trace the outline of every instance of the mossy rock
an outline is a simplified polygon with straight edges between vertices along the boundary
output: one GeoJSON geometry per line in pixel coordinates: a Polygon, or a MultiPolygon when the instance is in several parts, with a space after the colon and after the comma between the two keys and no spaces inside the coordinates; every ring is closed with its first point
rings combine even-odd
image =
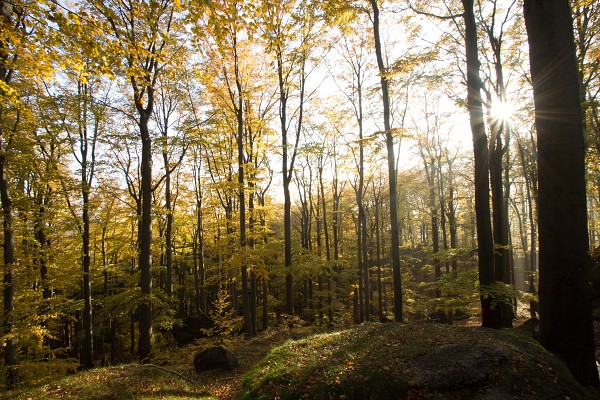
{"type": "Polygon", "coordinates": [[[367,324],[331,333],[315,335],[301,340],[289,341],[275,348],[243,378],[240,399],[360,399],[386,400],[410,398],[445,399],[590,399],[586,390],[576,383],[562,362],[541,347],[537,342],[513,332],[432,324],[392,324],[367,324]]]}

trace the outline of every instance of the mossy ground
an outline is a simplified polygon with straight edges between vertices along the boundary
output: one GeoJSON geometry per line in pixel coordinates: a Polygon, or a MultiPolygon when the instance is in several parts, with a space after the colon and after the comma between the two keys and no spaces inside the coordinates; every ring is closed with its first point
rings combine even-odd
{"type": "Polygon", "coordinates": [[[289,342],[274,349],[246,375],[242,383],[241,399],[337,399],[405,399],[428,398],[451,399],[475,398],[518,399],[584,399],[590,397],[573,379],[562,363],[533,341],[515,333],[494,331],[478,328],[449,326],[434,324],[385,324],[369,324],[289,342]],[[415,386],[412,380],[411,366],[422,357],[442,345],[457,343],[498,346],[508,354],[508,360],[498,365],[484,382],[468,387],[462,386],[450,388],[441,392],[430,392],[427,387],[415,386]]]}
{"type": "Polygon", "coordinates": [[[473,327],[460,327],[425,323],[403,324],[377,324],[373,323],[327,332],[318,332],[316,328],[272,329],[251,340],[245,340],[230,344],[240,363],[240,368],[234,372],[212,371],[194,374],[192,360],[197,347],[187,347],[164,358],[167,364],[160,368],[133,364],[85,371],[47,383],[6,393],[0,393],[0,399],[117,399],[276,399],[466,399],[581,399],[594,398],[574,381],[564,365],[535,342],[517,331],[494,331],[473,327]],[[485,381],[473,386],[457,387],[442,391],[433,391],[414,385],[411,369],[415,362],[440,345],[459,343],[499,346],[508,354],[508,360],[497,365],[485,381]]]}

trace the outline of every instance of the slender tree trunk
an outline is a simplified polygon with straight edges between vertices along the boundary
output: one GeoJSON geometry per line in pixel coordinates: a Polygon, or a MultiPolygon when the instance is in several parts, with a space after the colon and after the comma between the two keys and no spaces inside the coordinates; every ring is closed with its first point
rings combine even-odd
{"type": "MultiPolygon", "coordinates": [[[[426,168],[429,184],[429,203],[431,223],[433,260],[434,264],[434,271],[436,282],[439,282],[442,276],[439,252],[439,224],[438,207],[436,203],[437,196],[435,188],[436,164],[435,159],[432,157],[429,164],[429,168],[426,168]]],[[[436,286],[435,293],[437,301],[441,301],[442,293],[440,288],[436,286]]],[[[437,312],[440,322],[445,322],[445,317],[444,312],[439,308],[437,312]]]]}
{"type": "MultiPolygon", "coordinates": [[[[322,215],[325,244],[327,268],[328,272],[326,278],[328,283],[330,284],[331,278],[330,266],[329,265],[331,261],[330,240],[328,226],[327,211],[325,193],[323,181],[323,173],[322,156],[320,162],[318,173],[319,177],[319,185],[321,193],[320,200],[321,198],[322,215]]],[[[319,278],[319,288],[322,293],[322,289],[321,283],[323,278],[323,274],[322,272],[319,278]]],[[[331,289],[329,284],[328,290],[328,297],[331,298],[331,289]]],[[[323,307],[321,302],[320,311],[323,315],[323,307]]],[[[328,303],[328,309],[330,306],[328,303]]]]}
{"type": "Polygon", "coordinates": [[[267,329],[268,325],[268,297],[269,291],[268,289],[267,278],[263,277],[262,280],[262,329],[263,331],[267,329]]]}
{"type": "Polygon", "coordinates": [[[283,57],[281,48],[277,47],[277,64],[279,88],[279,114],[281,127],[282,149],[282,167],[284,198],[284,263],[286,278],[286,312],[290,315],[294,314],[293,286],[292,267],[291,217],[291,200],[289,187],[293,170],[291,170],[288,149],[287,103],[288,97],[288,92],[285,86],[285,80],[283,68],[283,57]]]}
{"type": "Polygon", "coordinates": [[[87,175],[90,168],[88,160],[88,137],[87,130],[88,96],[89,96],[87,84],[82,83],[78,83],[78,92],[80,108],[79,121],[81,156],[81,180],[80,180],[82,199],[82,258],[83,280],[83,298],[84,302],[83,319],[84,338],[83,351],[83,364],[84,368],[93,368],[94,364],[93,339],[92,308],[92,299],[91,276],[90,266],[91,262],[90,255],[90,229],[89,202],[90,184],[92,177],[87,175]]]}
{"type": "Polygon", "coordinates": [[[332,222],[333,244],[333,277],[329,282],[330,286],[328,292],[328,318],[330,323],[333,323],[334,319],[333,310],[333,300],[335,295],[337,299],[337,294],[334,292],[339,285],[339,279],[340,271],[339,262],[341,250],[340,249],[340,232],[341,228],[340,219],[340,209],[341,193],[343,190],[339,183],[338,176],[338,169],[336,147],[334,142],[333,147],[334,166],[332,182],[333,192],[333,209],[332,222]]]}
{"type": "MultiPolygon", "coordinates": [[[[473,0],[462,0],[464,10],[463,17],[465,24],[465,41],[467,72],[468,107],[473,143],[475,166],[475,207],[480,288],[484,291],[492,286],[495,282],[494,269],[494,255],[489,199],[488,139],[485,130],[481,93],[482,85],[479,72],[478,47],[477,42],[477,29],[473,9],[473,0]]],[[[482,309],[482,326],[497,329],[501,327],[501,322],[497,311],[492,308],[492,297],[482,294],[480,298],[482,309]]]]}
{"type": "Polygon", "coordinates": [[[388,83],[387,70],[384,64],[379,29],[379,8],[376,0],[370,0],[370,2],[373,13],[372,17],[376,56],[380,76],[383,107],[384,127],[385,131],[387,154],[389,182],[391,238],[391,256],[393,276],[394,302],[394,311],[395,321],[403,322],[402,307],[402,290],[400,264],[399,238],[397,187],[396,158],[395,159],[394,141],[391,129],[391,116],[388,83]]]}
{"type": "Polygon", "coordinates": [[[363,266],[365,262],[363,259],[362,246],[362,231],[360,221],[357,219],[355,219],[355,225],[357,237],[357,244],[357,271],[358,285],[357,292],[358,294],[359,318],[358,322],[361,323],[365,321],[365,288],[365,283],[363,279],[363,266]]]}
{"type": "Polygon", "coordinates": [[[165,253],[166,275],[166,283],[165,281],[167,299],[172,303],[173,291],[173,259],[172,238],[173,216],[173,212],[171,198],[171,176],[167,148],[167,125],[165,122],[163,130],[163,137],[164,141],[162,154],[165,172],[165,206],[166,218],[165,241],[165,253]]]}
{"type": "MultiPolygon", "coordinates": [[[[371,296],[370,291],[369,266],[367,238],[367,223],[366,214],[362,199],[361,200],[359,206],[358,224],[360,231],[359,237],[360,239],[359,247],[361,255],[361,261],[362,259],[361,268],[364,296],[364,320],[368,321],[371,319],[370,314],[371,305],[370,304],[370,298],[371,296]]],[[[364,188],[360,188],[357,197],[363,197],[364,188]]],[[[359,186],[363,186],[362,182],[359,186]]]]}
{"type": "MultiPolygon", "coordinates": [[[[250,273],[250,289],[249,287],[250,295],[249,303],[250,323],[250,330],[251,336],[255,336],[257,332],[257,322],[258,292],[258,285],[256,271],[252,270],[250,273]]],[[[256,245],[256,234],[255,227],[256,223],[255,214],[256,211],[254,202],[256,194],[255,191],[255,186],[253,182],[256,178],[255,174],[250,174],[250,181],[248,182],[249,194],[248,204],[249,218],[248,226],[250,231],[249,246],[254,252],[256,245]]],[[[253,143],[250,138],[248,147],[250,154],[253,154],[253,143]]],[[[251,137],[252,133],[250,132],[247,136],[251,137]]]]}
{"type": "Polygon", "coordinates": [[[377,196],[374,196],[375,208],[375,217],[376,250],[377,278],[378,306],[378,316],[380,321],[383,321],[384,317],[383,304],[382,281],[381,251],[380,224],[380,197],[378,192],[377,196]]]}
{"type": "MultiPolygon", "coordinates": [[[[536,279],[535,275],[537,260],[537,240],[536,225],[534,209],[534,196],[532,195],[532,191],[538,191],[533,188],[534,183],[532,181],[533,176],[530,171],[532,167],[527,164],[525,156],[525,150],[521,142],[517,140],[521,164],[524,171],[527,208],[527,212],[530,230],[530,238],[529,253],[525,255],[529,257],[527,277],[528,283],[528,292],[532,294],[536,293],[536,279]]],[[[532,299],[530,302],[530,312],[531,318],[537,318],[538,309],[536,301],[532,299]]]]}
{"type": "MultiPolygon", "coordinates": [[[[510,275],[510,262],[508,218],[507,211],[505,208],[505,195],[503,185],[503,166],[502,166],[504,147],[502,143],[502,134],[504,127],[500,120],[491,123],[492,136],[490,142],[490,176],[492,200],[494,250],[495,281],[499,283],[509,284],[511,282],[510,275]]],[[[509,297],[498,302],[496,309],[499,314],[500,322],[502,328],[511,328],[513,316],[511,307],[509,301],[509,297]]]]}
{"type": "MultiPolygon", "coordinates": [[[[243,141],[243,126],[238,126],[238,141],[238,176],[239,216],[239,220],[240,224],[239,229],[240,243],[241,251],[245,253],[247,244],[246,229],[246,215],[245,192],[243,141]]],[[[247,266],[245,263],[245,255],[242,260],[241,272],[242,280],[242,302],[244,325],[244,331],[248,336],[252,336],[250,308],[250,298],[247,266]]],[[[239,116],[238,124],[242,124],[241,116],[239,116]]]]}
{"type": "MultiPolygon", "coordinates": [[[[94,364],[93,345],[92,305],[92,296],[90,262],[90,229],[89,206],[89,190],[87,180],[83,172],[82,177],[83,212],[82,213],[83,231],[82,235],[83,241],[82,245],[83,253],[83,286],[84,308],[83,318],[84,330],[84,368],[93,368],[94,364]]],[[[84,172],[86,167],[81,168],[84,172]]]]}
{"type": "Polygon", "coordinates": [[[540,256],[540,340],[545,347],[564,360],[576,379],[582,384],[596,386],[600,384],[596,365],[591,303],[589,288],[590,262],[588,243],[585,170],[584,161],[585,151],[577,67],[575,52],[571,11],[568,0],[546,1],[524,0],[524,15],[528,36],[536,118],[539,184],[538,216],[540,256]]]}
{"type": "Polygon", "coordinates": [[[205,281],[204,248],[203,206],[203,197],[201,177],[201,167],[198,160],[196,154],[194,154],[194,178],[195,186],[196,208],[196,231],[195,254],[194,273],[197,314],[203,313],[207,313],[207,301],[205,281]]]}

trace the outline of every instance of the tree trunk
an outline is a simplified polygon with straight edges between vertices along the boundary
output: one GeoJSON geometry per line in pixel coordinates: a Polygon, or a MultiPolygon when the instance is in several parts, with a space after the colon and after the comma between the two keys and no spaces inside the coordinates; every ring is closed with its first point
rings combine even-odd
{"type": "Polygon", "coordinates": [[[403,322],[402,307],[402,290],[400,264],[398,215],[397,208],[397,179],[394,150],[394,141],[391,129],[391,116],[388,83],[387,71],[384,64],[379,29],[379,8],[376,0],[370,0],[371,7],[373,12],[373,28],[376,56],[380,78],[383,106],[384,127],[385,131],[387,154],[389,183],[391,238],[391,256],[393,275],[394,303],[394,311],[395,321],[403,322]]]}
{"type": "Polygon", "coordinates": [[[165,242],[165,253],[166,275],[166,280],[165,284],[166,288],[166,294],[169,302],[172,302],[173,294],[173,260],[172,237],[173,217],[173,213],[171,201],[171,175],[167,150],[167,129],[168,125],[165,121],[163,129],[163,137],[164,141],[162,154],[165,172],[165,205],[166,219],[165,242]]]}
{"type": "MultiPolygon", "coordinates": [[[[90,185],[92,177],[87,175],[90,168],[88,164],[88,137],[87,133],[88,93],[87,84],[82,83],[78,83],[78,90],[80,110],[79,120],[81,125],[79,128],[80,132],[81,149],[81,180],[80,180],[82,199],[82,258],[83,280],[83,299],[84,303],[83,318],[84,339],[83,350],[83,364],[84,368],[93,368],[94,364],[93,343],[92,300],[91,275],[90,266],[91,262],[90,255],[90,227],[89,204],[90,185]]],[[[93,172],[93,166],[91,168],[93,172]]]]}
{"type": "MultiPolygon", "coordinates": [[[[0,200],[2,204],[3,226],[3,309],[3,326],[6,337],[3,344],[4,348],[4,363],[7,368],[6,387],[11,390],[15,385],[17,380],[17,351],[16,342],[12,334],[14,323],[15,279],[15,249],[13,219],[13,207],[9,189],[9,183],[7,173],[6,145],[10,139],[6,135],[2,124],[0,128],[0,200]]],[[[7,64],[9,58],[8,45],[3,39],[0,43],[0,80],[6,85],[10,84],[14,72],[7,64]]],[[[13,23],[12,18],[13,6],[9,1],[0,0],[1,18],[5,18],[9,25],[13,23]]],[[[3,116],[3,105],[0,105],[0,123],[3,116]]],[[[18,114],[14,126],[18,126],[18,114]]]]}
{"type": "Polygon", "coordinates": [[[262,280],[262,329],[263,331],[267,329],[268,325],[268,289],[267,278],[263,277],[262,280]]]}
{"type": "MultiPolygon", "coordinates": [[[[327,215],[327,211],[325,194],[323,180],[323,172],[322,157],[321,157],[318,171],[321,196],[322,217],[324,234],[326,255],[327,269],[327,274],[326,278],[329,284],[331,281],[331,274],[329,266],[331,260],[330,241],[327,215]]],[[[322,272],[319,278],[319,288],[322,293],[322,288],[321,283],[323,278],[323,274],[322,272]]],[[[320,297],[320,316],[323,314],[322,295],[320,297]]],[[[328,290],[328,297],[330,300],[331,296],[330,290],[331,290],[330,284],[327,290],[328,290]]],[[[328,308],[330,308],[330,304],[328,304],[328,308]]]]}
{"type": "Polygon", "coordinates": [[[197,314],[203,313],[207,313],[207,303],[205,281],[204,248],[203,206],[203,197],[201,177],[201,167],[195,153],[194,156],[194,175],[196,206],[196,231],[194,273],[194,277],[197,314]]]}
{"type": "MultiPolygon", "coordinates": [[[[431,157],[429,167],[427,169],[427,162],[425,165],[428,177],[429,189],[429,204],[431,223],[431,233],[433,257],[435,279],[438,283],[442,276],[440,259],[439,254],[439,222],[437,201],[437,196],[435,188],[436,166],[436,162],[434,157],[431,157]]],[[[437,303],[441,301],[442,292],[439,286],[436,286],[435,293],[437,303]]],[[[445,317],[444,312],[440,309],[436,310],[440,322],[445,322],[445,317]]]]}
{"type": "Polygon", "coordinates": [[[5,147],[3,141],[3,135],[0,135],[0,198],[2,202],[3,226],[3,233],[4,237],[3,246],[3,272],[4,276],[3,281],[4,286],[3,293],[3,308],[4,316],[3,320],[4,330],[4,334],[8,335],[4,342],[4,363],[8,369],[6,377],[6,384],[7,388],[14,388],[17,378],[17,349],[15,340],[12,334],[14,322],[15,274],[15,258],[14,253],[15,249],[13,219],[13,210],[12,201],[9,192],[9,184],[6,172],[6,164],[5,147]]]}
{"type": "MultiPolygon", "coordinates": [[[[239,209],[239,243],[242,254],[246,252],[247,243],[246,226],[246,204],[245,195],[244,158],[243,133],[243,118],[240,98],[237,110],[236,108],[238,123],[237,137],[238,157],[238,187],[239,209]]],[[[245,254],[241,260],[242,264],[241,268],[242,288],[242,303],[244,327],[244,331],[248,336],[252,336],[250,309],[250,294],[247,265],[245,263],[245,254]]]]}
{"type": "Polygon", "coordinates": [[[596,386],[600,384],[594,355],[595,351],[591,304],[589,289],[590,261],[588,250],[588,242],[584,156],[585,152],[577,67],[575,52],[571,11],[567,0],[541,2],[532,0],[524,0],[524,13],[530,51],[530,61],[535,103],[538,157],[538,198],[539,256],[540,284],[539,288],[540,310],[540,340],[545,347],[564,360],[576,379],[582,384],[596,386]]]}
{"type": "Polygon", "coordinates": [[[148,124],[149,112],[144,115],[140,115],[139,125],[142,144],[141,175],[141,219],[139,237],[139,244],[140,248],[139,259],[139,268],[141,272],[140,284],[142,296],[142,300],[139,306],[139,326],[138,353],[139,359],[143,361],[148,358],[151,352],[152,322],[152,141],[149,134],[148,124]]]}
{"type": "MultiPolygon", "coordinates": [[[[83,315],[84,335],[84,368],[93,368],[94,364],[93,345],[92,303],[91,275],[90,268],[90,228],[89,205],[89,191],[87,179],[84,172],[82,172],[82,186],[83,208],[82,214],[83,230],[82,236],[83,264],[83,287],[84,309],[83,315]]],[[[87,166],[83,165],[81,170],[86,172],[87,166]]]]}
{"type": "MultiPolygon", "coordinates": [[[[481,290],[489,289],[495,282],[494,269],[494,253],[489,200],[488,142],[485,130],[481,93],[482,85],[479,72],[478,47],[477,42],[477,28],[473,11],[473,0],[462,0],[464,11],[463,16],[465,24],[465,42],[467,71],[468,109],[473,142],[475,173],[475,207],[479,270],[479,281],[481,290]]],[[[501,323],[497,310],[492,308],[492,296],[482,294],[480,298],[482,309],[482,326],[497,329],[501,328],[501,323]]]]}
{"type": "Polygon", "coordinates": [[[357,219],[355,219],[355,225],[357,237],[357,262],[358,294],[359,318],[358,322],[361,323],[365,321],[365,311],[366,309],[364,305],[365,303],[365,283],[363,279],[363,265],[367,261],[363,260],[362,245],[362,231],[360,221],[357,219]]]}
{"type": "MultiPolygon", "coordinates": [[[[505,208],[505,195],[503,185],[503,168],[502,163],[503,159],[504,147],[502,143],[502,130],[506,129],[500,121],[496,121],[491,124],[492,133],[492,137],[490,141],[490,176],[492,200],[494,250],[495,281],[499,283],[510,284],[510,271],[509,231],[507,210],[505,208]]],[[[502,328],[511,328],[513,316],[508,297],[504,301],[499,301],[496,307],[499,314],[500,322],[502,328]]]]}
{"type": "Polygon", "coordinates": [[[374,199],[375,207],[374,215],[375,223],[376,256],[377,274],[377,281],[378,303],[378,317],[381,322],[384,318],[383,302],[382,283],[381,249],[380,226],[380,211],[381,207],[380,200],[380,195],[379,191],[375,196],[375,184],[373,184],[374,199]]]}

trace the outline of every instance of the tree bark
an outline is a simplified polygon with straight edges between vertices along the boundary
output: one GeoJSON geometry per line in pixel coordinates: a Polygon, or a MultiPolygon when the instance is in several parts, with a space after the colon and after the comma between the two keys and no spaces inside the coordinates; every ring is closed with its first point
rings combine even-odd
{"type": "Polygon", "coordinates": [[[7,336],[4,342],[4,363],[8,368],[6,379],[6,384],[8,388],[12,388],[16,383],[17,348],[15,340],[12,334],[14,322],[15,274],[15,257],[14,253],[15,249],[13,221],[13,211],[12,200],[9,193],[9,184],[6,172],[6,162],[4,138],[0,134],[0,198],[2,202],[3,226],[3,233],[4,237],[3,246],[3,272],[4,276],[3,281],[4,286],[3,293],[3,308],[4,316],[3,320],[4,332],[7,336]]]}
{"type": "Polygon", "coordinates": [[[393,136],[391,130],[391,118],[389,94],[387,71],[384,63],[379,30],[379,8],[376,0],[370,0],[371,7],[373,12],[372,18],[376,55],[380,78],[382,96],[384,124],[387,153],[389,184],[390,208],[391,240],[391,256],[393,276],[394,304],[394,313],[395,321],[403,322],[402,307],[402,290],[400,264],[398,215],[397,206],[397,182],[396,163],[393,136]]]}
{"type": "MultiPolygon", "coordinates": [[[[173,217],[173,213],[171,197],[171,174],[167,150],[167,129],[168,125],[165,121],[163,128],[163,139],[164,139],[162,155],[165,172],[165,206],[166,218],[165,241],[165,254],[166,276],[166,280],[165,284],[166,288],[166,294],[169,302],[172,302],[173,292],[173,258],[172,237],[173,217]]],[[[164,116],[166,120],[168,117],[164,116]]]]}
{"type": "MultiPolygon", "coordinates": [[[[89,198],[92,176],[88,176],[89,171],[93,171],[93,165],[89,165],[89,162],[93,163],[94,155],[91,154],[92,160],[88,161],[88,152],[89,140],[87,130],[88,96],[89,96],[87,84],[82,83],[78,83],[78,98],[80,108],[78,117],[80,124],[79,128],[80,134],[81,162],[81,180],[80,180],[82,200],[82,258],[83,280],[83,298],[84,302],[83,319],[84,338],[83,351],[83,364],[84,368],[93,368],[94,364],[93,339],[91,275],[90,266],[91,262],[90,255],[90,227],[89,204],[89,198]]],[[[94,146],[91,147],[93,152],[94,146]]]]}
{"type": "MultiPolygon", "coordinates": [[[[10,140],[7,136],[4,127],[0,124],[0,200],[2,204],[3,226],[3,309],[3,326],[6,337],[4,341],[4,363],[7,367],[6,386],[9,390],[15,386],[17,379],[17,352],[16,341],[12,335],[14,323],[15,279],[15,249],[13,219],[13,204],[10,196],[9,183],[7,175],[7,160],[6,156],[7,144],[10,140]]],[[[0,41],[0,78],[7,86],[12,79],[13,71],[7,64],[9,60],[8,46],[4,41],[0,41]]],[[[1,18],[5,18],[8,25],[12,25],[12,3],[0,0],[1,18]]],[[[4,118],[4,107],[0,104],[0,123],[4,118]]],[[[15,129],[18,125],[19,118],[17,113],[17,119],[14,124],[15,129]]]]}
{"type": "MultiPolygon", "coordinates": [[[[142,295],[142,300],[139,306],[139,324],[138,355],[141,361],[147,359],[151,352],[152,319],[152,214],[152,141],[149,134],[148,123],[149,114],[147,111],[144,115],[140,115],[139,125],[142,144],[141,175],[141,220],[139,238],[140,253],[139,254],[139,268],[141,272],[140,286],[142,295]]],[[[149,92],[153,89],[148,88],[149,92]]]]}
{"type": "MultiPolygon", "coordinates": [[[[485,130],[481,93],[482,84],[479,71],[477,36],[477,28],[473,11],[473,0],[462,0],[464,10],[463,17],[465,24],[465,43],[467,70],[467,87],[468,95],[467,102],[473,143],[475,171],[475,207],[479,270],[479,281],[481,290],[486,290],[495,282],[494,269],[493,242],[489,201],[489,191],[488,142],[485,130]]],[[[482,326],[499,329],[501,325],[497,310],[492,309],[492,297],[488,294],[484,296],[483,292],[480,298],[482,309],[482,326]]]]}
{"type": "Polygon", "coordinates": [[[540,303],[540,340],[545,347],[564,360],[576,379],[583,385],[600,385],[596,366],[591,305],[589,289],[590,259],[588,251],[588,242],[584,156],[585,152],[577,66],[575,52],[571,11],[567,0],[548,1],[524,0],[524,15],[528,36],[536,118],[539,181],[538,186],[539,265],[540,275],[539,295],[540,303]]]}

